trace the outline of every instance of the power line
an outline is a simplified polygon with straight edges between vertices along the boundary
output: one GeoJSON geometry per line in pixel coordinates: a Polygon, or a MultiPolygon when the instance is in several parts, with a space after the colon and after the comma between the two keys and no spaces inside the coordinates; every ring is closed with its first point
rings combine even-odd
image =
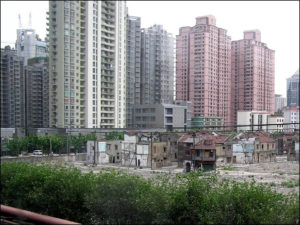
{"type": "MultiPolygon", "coordinates": [[[[156,133],[154,132],[161,133],[177,133],[190,132],[195,129],[199,131],[209,131],[207,132],[220,131],[231,132],[231,130],[225,130],[225,128],[249,127],[251,129],[245,130],[240,130],[243,131],[252,131],[250,126],[255,127],[263,127],[282,125],[282,126],[291,125],[300,125],[300,123],[282,123],[280,124],[264,124],[242,125],[226,125],[222,126],[218,125],[214,126],[206,126],[198,127],[200,126],[180,127],[174,127],[173,126],[172,131],[168,131],[167,128],[163,127],[149,128],[72,128],[72,129],[71,133],[75,133],[92,130],[98,130],[97,133],[106,133],[114,131],[120,131],[118,132],[127,131],[131,131],[139,133],[149,133],[151,132],[156,133]],[[207,130],[210,128],[214,128],[216,130],[207,130]],[[178,131],[175,130],[177,129],[178,131]]],[[[281,131],[294,129],[295,130],[300,129],[298,128],[277,127],[279,128],[268,128],[268,131],[281,131]]],[[[256,129],[252,130],[255,131],[263,131],[263,129],[260,130],[256,129]]],[[[65,128],[68,129],[70,128],[65,128]]]]}

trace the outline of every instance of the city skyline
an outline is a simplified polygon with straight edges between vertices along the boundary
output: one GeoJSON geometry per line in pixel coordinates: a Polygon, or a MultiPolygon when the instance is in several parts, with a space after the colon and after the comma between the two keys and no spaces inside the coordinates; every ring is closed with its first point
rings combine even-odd
{"type": "MultiPolygon", "coordinates": [[[[180,26],[193,26],[196,17],[210,14],[215,16],[218,21],[216,25],[228,30],[228,34],[232,41],[242,39],[243,31],[251,29],[259,29],[262,33],[262,42],[267,43],[269,48],[276,51],[275,64],[275,93],[280,94],[286,97],[286,86],[282,85],[299,67],[299,2],[295,1],[274,2],[207,2],[203,1],[199,2],[170,2],[158,1],[154,2],[150,1],[145,2],[133,1],[127,1],[129,16],[141,16],[141,27],[148,27],[157,24],[161,24],[166,30],[174,35],[178,35],[180,26]],[[255,17],[253,17],[253,10],[255,10],[255,17]]],[[[29,11],[32,17],[32,26],[43,40],[46,34],[46,11],[48,11],[48,1],[34,1],[22,2],[14,1],[10,2],[2,0],[1,5],[1,47],[8,45],[13,47],[16,40],[16,31],[18,27],[18,14],[22,15],[21,16],[23,28],[28,26],[29,11]]]]}

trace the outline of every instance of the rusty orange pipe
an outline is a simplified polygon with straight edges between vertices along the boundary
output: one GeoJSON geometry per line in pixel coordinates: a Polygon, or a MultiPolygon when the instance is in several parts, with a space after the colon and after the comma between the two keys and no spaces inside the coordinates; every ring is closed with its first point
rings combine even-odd
{"type": "Polygon", "coordinates": [[[49,216],[43,215],[25,210],[20,209],[8,206],[2,205],[1,206],[1,213],[3,213],[15,216],[22,217],[23,217],[30,220],[46,224],[80,224],[78,223],[66,220],[53,217],[49,216]]]}

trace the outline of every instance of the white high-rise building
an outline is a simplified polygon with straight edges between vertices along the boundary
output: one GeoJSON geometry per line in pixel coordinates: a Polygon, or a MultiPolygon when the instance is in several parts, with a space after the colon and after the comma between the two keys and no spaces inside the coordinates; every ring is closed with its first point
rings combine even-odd
{"type": "Polygon", "coordinates": [[[126,120],[125,116],[126,104],[125,92],[126,88],[126,1],[49,1],[49,31],[50,95],[50,127],[73,128],[120,128],[125,127],[126,120]]]}
{"type": "Polygon", "coordinates": [[[25,28],[27,29],[19,28],[21,29],[17,29],[17,39],[15,44],[15,48],[18,56],[24,57],[24,65],[27,65],[27,60],[31,58],[38,57],[44,57],[48,56],[48,48],[46,42],[42,41],[35,32],[35,30],[30,28],[25,28]]]}
{"type": "Polygon", "coordinates": [[[287,98],[280,96],[282,95],[276,94],[275,95],[275,113],[281,113],[283,108],[286,107],[287,103],[287,98]]]}

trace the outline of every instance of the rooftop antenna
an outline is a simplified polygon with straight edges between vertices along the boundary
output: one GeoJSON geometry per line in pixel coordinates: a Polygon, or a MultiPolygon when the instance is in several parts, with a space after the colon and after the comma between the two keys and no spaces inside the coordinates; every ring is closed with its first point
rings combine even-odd
{"type": "Polygon", "coordinates": [[[29,28],[33,27],[32,26],[32,22],[31,11],[29,14],[29,28]]]}
{"type": "Polygon", "coordinates": [[[19,27],[21,30],[22,26],[21,21],[21,17],[19,13],[18,15],[19,23],[19,27]]]}

